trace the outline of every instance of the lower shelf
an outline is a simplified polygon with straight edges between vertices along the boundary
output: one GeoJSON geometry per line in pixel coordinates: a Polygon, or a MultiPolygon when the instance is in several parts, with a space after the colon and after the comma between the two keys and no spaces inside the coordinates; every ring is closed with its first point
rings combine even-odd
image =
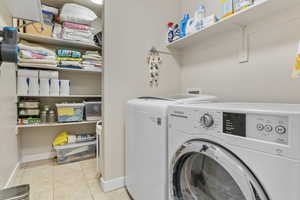
{"type": "Polygon", "coordinates": [[[98,122],[96,121],[83,121],[81,122],[77,122],[61,123],[54,123],[38,124],[22,125],[17,125],[17,128],[29,128],[46,127],[52,127],[61,126],[78,125],[91,124],[95,124],[98,122]]]}

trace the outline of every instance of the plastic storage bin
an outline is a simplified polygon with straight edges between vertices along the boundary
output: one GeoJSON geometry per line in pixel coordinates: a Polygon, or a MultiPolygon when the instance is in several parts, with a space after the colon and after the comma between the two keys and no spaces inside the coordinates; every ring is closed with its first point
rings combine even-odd
{"type": "Polygon", "coordinates": [[[88,142],[72,144],[69,144],[61,146],[55,146],[54,148],[57,154],[57,163],[59,164],[63,164],[72,162],[79,161],[87,159],[96,157],[96,141],[91,141],[93,142],[88,142]]]}
{"type": "Polygon", "coordinates": [[[57,110],[57,114],[58,122],[78,122],[83,121],[83,117],[84,105],[83,103],[76,103],[72,104],[56,104],[57,110]]]}
{"type": "Polygon", "coordinates": [[[84,102],[85,108],[85,112],[86,120],[89,121],[97,121],[101,120],[101,102],[99,101],[95,102],[84,102]]]}
{"type": "Polygon", "coordinates": [[[27,183],[26,185],[22,185],[9,188],[1,190],[0,191],[0,199],[3,200],[29,200],[30,192],[30,187],[27,183]]]}

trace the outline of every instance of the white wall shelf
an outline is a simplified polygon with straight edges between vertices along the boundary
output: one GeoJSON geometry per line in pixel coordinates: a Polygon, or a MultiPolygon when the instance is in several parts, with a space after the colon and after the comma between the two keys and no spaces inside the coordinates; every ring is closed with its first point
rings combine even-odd
{"type": "Polygon", "coordinates": [[[20,39],[22,39],[33,42],[37,43],[50,45],[59,46],[66,48],[66,47],[79,49],[90,50],[98,50],[102,49],[100,47],[93,44],[90,44],[82,42],[69,40],[58,39],[50,37],[41,36],[37,35],[23,33],[19,33],[18,35],[20,39]]]}
{"type": "Polygon", "coordinates": [[[18,66],[23,68],[38,69],[55,70],[63,72],[75,72],[92,73],[101,73],[103,72],[102,68],[101,70],[93,70],[77,69],[66,68],[56,67],[50,67],[39,65],[36,66],[30,65],[19,64],[18,66]]]}
{"type": "Polygon", "coordinates": [[[299,7],[299,0],[290,0],[286,1],[282,0],[258,0],[255,4],[243,10],[221,20],[212,25],[191,34],[185,37],[168,44],[167,43],[167,48],[172,49],[180,49],[188,47],[194,44],[199,44],[200,42],[213,37],[219,34],[220,35],[233,30],[237,27],[240,28],[244,28],[253,22],[263,18],[267,16],[271,16],[282,10],[298,5],[299,7]]]}
{"type": "Polygon", "coordinates": [[[47,127],[53,127],[62,126],[79,125],[91,124],[95,124],[98,122],[96,121],[83,121],[81,122],[77,122],[61,123],[52,123],[38,124],[22,125],[17,125],[17,128],[30,128],[47,127]]]}

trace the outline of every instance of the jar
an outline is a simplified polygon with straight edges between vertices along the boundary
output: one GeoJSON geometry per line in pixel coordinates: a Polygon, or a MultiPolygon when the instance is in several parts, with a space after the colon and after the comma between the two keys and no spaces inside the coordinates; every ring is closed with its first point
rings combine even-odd
{"type": "Polygon", "coordinates": [[[47,111],[41,111],[40,117],[41,119],[41,123],[47,123],[47,111]]]}
{"type": "Polygon", "coordinates": [[[48,122],[51,123],[55,123],[56,121],[56,115],[54,110],[50,110],[48,116],[48,122]]]}

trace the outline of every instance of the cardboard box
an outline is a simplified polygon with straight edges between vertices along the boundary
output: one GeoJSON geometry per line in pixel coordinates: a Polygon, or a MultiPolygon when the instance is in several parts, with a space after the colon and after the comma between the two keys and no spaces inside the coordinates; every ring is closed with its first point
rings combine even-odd
{"type": "Polygon", "coordinates": [[[32,23],[34,24],[27,25],[25,31],[26,29],[26,33],[30,34],[39,35],[43,36],[50,37],[52,36],[53,24],[47,24],[41,25],[43,24],[37,23],[32,23]],[[43,25],[43,30],[42,31],[42,27],[43,25]]]}

